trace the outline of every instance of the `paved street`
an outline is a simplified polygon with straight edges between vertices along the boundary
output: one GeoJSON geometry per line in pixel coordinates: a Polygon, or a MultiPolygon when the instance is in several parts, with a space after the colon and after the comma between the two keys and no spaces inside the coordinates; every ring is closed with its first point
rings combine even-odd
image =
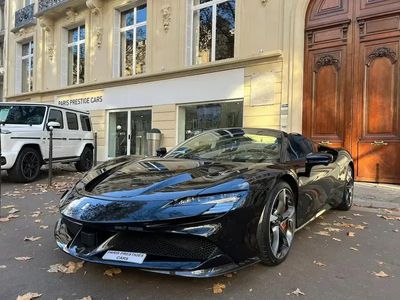
{"type": "Polygon", "coordinates": [[[387,220],[380,216],[400,216],[398,211],[357,208],[345,213],[336,211],[329,212],[297,234],[292,252],[286,262],[276,268],[269,268],[258,264],[234,274],[210,279],[191,279],[166,276],[128,269],[122,269],[122,273],[111,277],[103,274],[109,267],[90,264],[86,264],[74,273],[68,274],[47,272],[51,265],[77,261],[56,249],[53,234],[53,226],[58,217],[56,206],[61,193],[80,175],[67,170],[55,170],[56,178],[54,188],[48,190],[44,172],[41,180],[30,185],[18,185],[5,182],[3,186],[3,218],[11,209],[16,217],[7,222],[0,222],[0,300],[14,299],[28,292],[36,292],[42,294],[41,299],[81,299],[87,296],[98,299],[248,299],[400,299],[400,220],[387,220]],[[214,294],[213,286],[220,283],[222,293],[214,294]],[[24,241],[25,237],[42,237],[35,241],[24,241]],[[15,257],[30,257],[30,260],[16,260],[15,257]],[[297,293],[291,293],[299,289],[297,293]]]}

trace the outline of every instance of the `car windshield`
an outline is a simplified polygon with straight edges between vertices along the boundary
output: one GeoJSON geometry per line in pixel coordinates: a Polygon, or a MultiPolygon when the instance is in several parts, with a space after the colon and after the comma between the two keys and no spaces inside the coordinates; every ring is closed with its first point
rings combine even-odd
{"type": "Polygon", "coordinates": [[[209,131],[194,137],[184,142],[173,149],[166,155],[166,158],[196,159],[218,161],[243,162],[268,162],[279,161],[281,150],[281,134],[277,132],[253,129],[223,129],[219,130],[209,131]]]}
{"type": "Polygon", "coordinates": [[[0,108],[0,123],[5,124],[31,125],[38,125],[42,124],[45,116],[46,107],[42,106],[18,105],[2,105],[0,108]]]}

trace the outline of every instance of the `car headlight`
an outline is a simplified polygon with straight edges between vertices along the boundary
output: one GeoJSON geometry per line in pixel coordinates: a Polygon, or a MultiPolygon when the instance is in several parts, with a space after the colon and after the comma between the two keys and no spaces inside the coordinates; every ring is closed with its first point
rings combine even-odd
{"type": "Polygon", "coordinates": [[[181,199],[167,205],[176,207],[179,206],[189,206],[200,205],[209,206],[208,210],[202,214],[215,214],[227,212],[242,207],[247,197],[248,192],[246,191],[239,192],[220,194],[205,196],[189,197],[181,199]]]}

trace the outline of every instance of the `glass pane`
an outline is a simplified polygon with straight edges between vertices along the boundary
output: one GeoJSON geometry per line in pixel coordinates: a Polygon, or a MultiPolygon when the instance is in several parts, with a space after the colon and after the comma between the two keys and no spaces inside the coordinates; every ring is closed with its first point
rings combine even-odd
{"type": "Polygon", "coordinates": [[[134,24],[134,11],[133,9],[131,10],[125,11],[121,13],[121,28],[129,26],[134,24]]]}
{"type": "Polygon", "coordinates": [[[78,40],[78,28],[74,28],[76,29],[69,30],[68,35],[68,43],[70,43],[77,42],[78,40]]]}
{"type": "Polygon", "coordinates": [[[26,59],[22,60],[22,69],[21,84],[22,84],[21,88],[23,93],[29,92],[30,90],[31,83],[30,82],[30,75],[29,77],[30,72],[29,63],[29,59],[26,59]]]}
{"type": "Polygon", "coordinates": [[[133,31],[131,30],[121,34],[121,76],[129,76],[133,75],[133,31]]]}
{"type": "Polygon", "coordinates": [[[218,60],[223,59],[235,57],[234,56],[235,27],[235,0],[231,0],[217,5],[217,13],[216,36],[216,48],[215,59],[218,60]]]}
{"type": "Polygon", "coordinates": [[[60,129],[62,129],[64,128],[63,115],[61,111],[60,110],[56,110],[52,109],[49,114],[48,121],[49,122],[58,122],[60,125],[60,129]]]}
{"type": "Polygon", "coordinates": [[[194,12],[193,23],[193,31],[194,29],[193,38],[193,64],[199,64],[209,62],[211,61],[211,56],[212,34],[212,7],[208,7],[194,12]]]}
{"type": "Polygon", "coordinates": [[[151,130],[152,114],[151,110],[144,111],[132,111],[131,114],[131,150],[130,148],[131,155],[148,155],[147,146],[147,135],[146,137],[147,132],[151,130]]]}
{"type": "Polygon", "coordinates": [[[146,60],[146,39],[147,33],[146,26],[142,26],[142,27],[137,28],[136,39],[136,64],[135,71],[136,69],[136,74],[140,74],[145,72],[146,60]]]}
{"type": "Polygon", "coordinates": [[[76,114],[74,113],[67,112],[66,114],[67,120],[68,129],[71,130],[78,130],[79,128],[78,123],[78,119],[76,114]]]}
{"type": "Polygon", "coordinates": [[[29,63],[28,61],[29,69],[29,73],[30,77],[29,82],[29,91],[32,91],[33,89],[33,58],[32,56],[29,63]]]}
{"type": "Polygon", "coordinates": [[[80,54],[79,59],[79,83],[84,83],[85,79],[85,45],[83,44],[82,43],[79,47],[80,54]]]}
{"type": "Polygon", "coordinates": [[[30,46],[29,48],[30,43],[25,43],[27,44],[23,44],[22,47],[22,56],[27,56],[30,52],[29,53],[30,46]]]}
{"type": "Polygon", "coordinates": [[[137,8],[137,23],[145,22],[147,19],[147,8],[146,4],[138,7],[137,8]]]}
{"type": "Polygon", "coordinates": [[[116,112],[114,113],[110,113],[109,116],[109,154],[108,152],[109,157],[116,157],[120,156],[127,155],[128,136],[127,132],[128,126],[128,112],[116,112]]]}
{"type": "Polygon", "coordinates": [[[68,52],[68,84],[71,85],[76,84],[77,82],[77,59],[78,61],[77,55],[78,47],[76,46],[72,46],[74,47],[69,47],[68,52]]]}
{"type": "Polygon", "coordinates": [[[31,47],[30,50],[30,54],[33,54],[34,52],[34,44],[32,40],[30,43],[31,47]]]}
{"type": "Polygon", "coordinates": [[[193,0],[193,5],[197,5],[209,2],[213,1],[211,0],[193,0]]]}
{"type": "Polygon", "coordinates": [[[85,26],[80,26],[79,29],[80,34],[79,36],[79,40],[85,40],[85,26]]]}
{"type": "Polygon", "coordinates": [[[236,102],[231,102],[211,104],[189,106],[185,108],[185,140],[200,133],[206,130],[220,128],[242,127],[243,119],[243,101],[238,101],[236,102]]]}

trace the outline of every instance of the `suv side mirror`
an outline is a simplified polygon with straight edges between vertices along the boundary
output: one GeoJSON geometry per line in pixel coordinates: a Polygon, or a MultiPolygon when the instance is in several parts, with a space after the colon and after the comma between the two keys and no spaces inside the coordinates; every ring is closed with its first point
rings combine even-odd
{"type": "Polygon", "coordinates": [[[310,176],[312,168],[319,165],[328,166],[329,164],[334,162],[334,158],[332,154],[321,152],[317,152],[319,153],[311,153],[306,156],[305,173],[301,175],[308,177],[310,176]]]}
{"type": "Polygon", "coordinates": [[[164,157],[167,153],[167,149],[165,147],[161,147],[163,148],[159,148],[156,152],[157,153],[157,157],[164,157]]]}
{"type": "Polygon", "coordinates": [[[61,128],[61,124],[59,122],[51,121],[47,123],[47,128],[48,130],[57,129],[61,128]]]}

